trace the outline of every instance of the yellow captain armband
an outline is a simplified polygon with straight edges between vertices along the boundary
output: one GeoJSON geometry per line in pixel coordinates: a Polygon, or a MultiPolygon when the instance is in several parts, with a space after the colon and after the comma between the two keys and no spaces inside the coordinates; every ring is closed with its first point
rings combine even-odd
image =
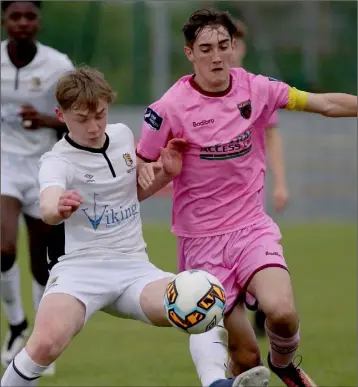
{"type": "Polygon", "coordinates": [[[293,87],[289,87],[288,94],[288,103],[285,107],[285,109],[292,110],[297,110],[299,111],[304,110],[307,104],[308,97],[308,93],[303,91],[301,91],[293,87]]]}

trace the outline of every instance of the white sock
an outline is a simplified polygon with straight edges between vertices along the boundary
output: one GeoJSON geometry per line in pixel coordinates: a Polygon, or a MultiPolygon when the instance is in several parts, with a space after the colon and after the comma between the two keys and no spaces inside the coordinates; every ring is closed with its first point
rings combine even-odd
{"type": "Polygon", "coordinates": [[[226,370],[228,358],[228,352],[227,347],[228,339],[226,330],[221,323],[220,325],[205,333],[190,336],[190,350],[192,358],[202,385],[204,387],[208,387],[215,381],[221,379],[226,379],[226,370]]]}
{"type": "Polygon", "coordinates": [[[43,373],[46,370],[47,366],[41,366],[37,364],[31,359],[27,353],[25,347],[14,359],[11,363],[7,368],[1,380],[1,386],[4,387],[33,387],[37,385],[38,379],[43,373]]]}
{"type": "Polygon", "coordinates": [[[25,318],[24,311],[22,305],[21,291],[20,284],[20,271],[16,262],[9,270],[5,272],[1,272],[1,293],[4,303],[6,316],[8,321],[10,325],[17,325],[23,322],[25,318]]]}
{"type": "Polygon", "coordinates": [[[40,285],[36,280],[37,279],[33,279],[32,287],[33,295],[33,301],[35,312],[37,312],[43,294],[45,290],[45,286],[40,285]]]}

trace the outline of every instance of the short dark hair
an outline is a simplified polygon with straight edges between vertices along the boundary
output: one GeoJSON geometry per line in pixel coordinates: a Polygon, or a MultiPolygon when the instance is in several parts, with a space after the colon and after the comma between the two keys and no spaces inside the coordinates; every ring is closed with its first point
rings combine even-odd
{"type": "Polygon", "coordinates": [[[221,26],[225,28],[228,32],[232,39],[237,33],[237,28],[236,24],[231,17],[228,12],[223,12],[217,11],[213,9],[208,9],[204,8],[194,12],[190,17],[187,23],[183,26],[182,31],[184,35],[187,45],[192,45],[195,41],[197,37],[204,28],[208,26],[221,26]]]}
{"type": "MultiPolygon", "coordinates": [[[[5,12],[8,7],[13,3],[15,3],[18,1],[12,1],[2,0],[1,2],[1,6],[2,12],[5,12]]],[[[33,3],[36,7],[40,9],[42,1],[27,1],[33,3]]]]}

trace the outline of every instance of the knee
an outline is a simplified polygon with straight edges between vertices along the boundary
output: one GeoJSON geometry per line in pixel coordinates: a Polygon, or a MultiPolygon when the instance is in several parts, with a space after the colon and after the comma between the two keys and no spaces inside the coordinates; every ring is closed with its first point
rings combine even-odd
{"type": "Polygon", "coordinates": [[[15,250],[15,246],[13,249],[8,245],[6,245],[1,247],[1,272],[4,273],[10,270],[13,266],[15,262],[16,255],[15,250]]]}
{"type": "Polygon", "coordinates": [[[288,299],[284,300],[285,299],[281,299],[270,303],[265,312],[267,320],[270,325],[286,327],[288,326],[295,330],[298,326],[298,317],[293,300],[288,299]]]}
{"type": "Polygon", "coordinates": [[[44,333],[40,334],[42,335],[31,336],[28,341],[26,348],[29,356],[37,363],[43,365],[48,365],[55,361],[62,352],[65,346],[62,342],[51,335],[44,333]]]}
{"type": "Polygon", "coordinates": [[[229,344],[229,349],[231,360],[229,367],[231,371],[235,376],[252,368],[259,366],[261,362],[260,348],[256,345],[252,345],[248,347],[243,347],[239,348],[234,345],[236,344],[229,344]]]}

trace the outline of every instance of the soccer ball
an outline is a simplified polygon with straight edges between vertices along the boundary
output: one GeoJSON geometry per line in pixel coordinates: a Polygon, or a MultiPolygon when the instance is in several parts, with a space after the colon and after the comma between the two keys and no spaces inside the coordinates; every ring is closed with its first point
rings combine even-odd
{"type": "Polygon", "coordinates": [[[166,315],[170,323],[175,327],[190,334],[199,334],[210,330],[216,326],[222,319],[226,304],[226,297],[224,289],[219,280],[214,276],[204,271],[198,270],[191,270],[182,272],[176,276],[167,286],[164,298],[164,304],[166,315]]]}

